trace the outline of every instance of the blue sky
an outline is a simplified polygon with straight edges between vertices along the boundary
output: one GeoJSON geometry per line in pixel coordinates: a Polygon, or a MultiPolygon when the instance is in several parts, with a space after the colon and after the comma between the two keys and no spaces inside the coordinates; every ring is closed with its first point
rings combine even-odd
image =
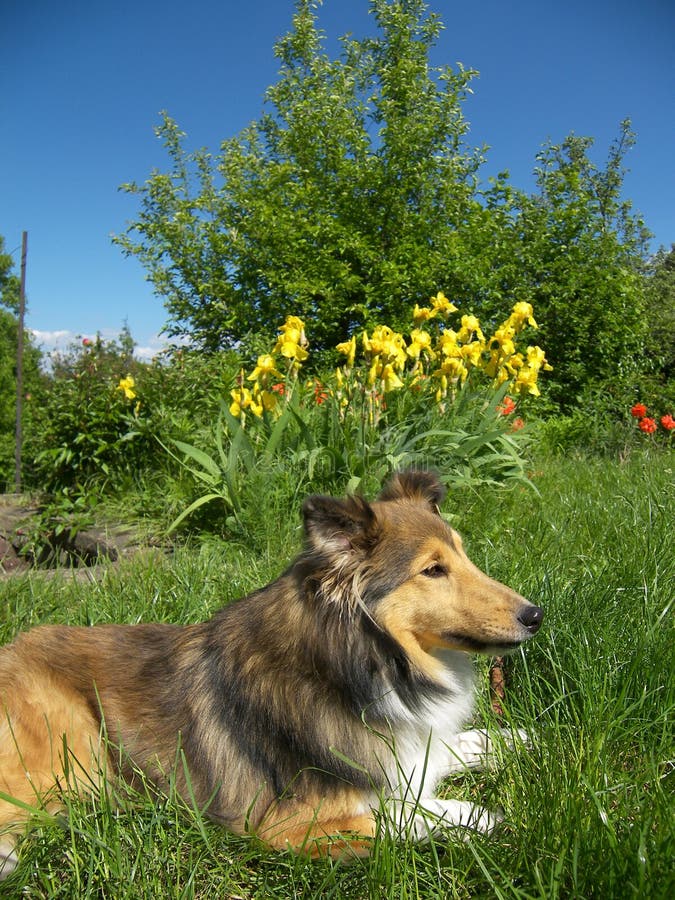
{"type": "MultiPolygon", "coordinates": [[[[111,240],[137,212],[137,201],[117,189],[124,182],[145,180],[153,168],[166,169],[167,160],[153,130],[165,108],[187,134],[188,146],[215,149],[262,113],[264,90],[276,80],[278,65],[273,53],[274,40],[290,29],[294,0],[191,0],[116,0],[12,0],[3,10],[0,36],[0,232],[19,265],[22,230],[28,231],[27,323],[47,349],[80,335],[114,335],[126,320],[143,356],[151,355],[162,343],[158,333],[167,319],[161,298],[154,295],[138,261],[124,257],[111,240]]],[[[602,162],[623,118],[630,117],[639,140],[629,156],[625,192],[655,235],[654,248],[675,242],[675,53],[675,4],[670,0],[514,0],[510,3],[493,0],[429,0],[446,25],[434,54],[434,64],[461,63],[481,73],[465,106],[472,146],[490,145],[484,177],[508,168],[515,186],[531,189],[535,155],[546,140],[560,141],[571,131],[596,138],[596,160],[602,162]]],[[[349,31],[358,37],[373,29],[367,0],[326,0],[318,13],[332,55],[339,51],[335,38],[349,31]]]]}

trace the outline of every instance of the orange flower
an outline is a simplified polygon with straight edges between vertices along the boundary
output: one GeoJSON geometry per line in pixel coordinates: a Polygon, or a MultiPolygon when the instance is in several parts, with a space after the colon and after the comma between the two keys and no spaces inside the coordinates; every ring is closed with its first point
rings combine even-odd
{"type": "Polygon", "coordinates": [[[324,389],[323,385],[319,380],[315,380],[314,385],[314,397],[316,405],[322,405],[326,401],[328,397],[328,393],[324,389]]]}
{"type": "Polygon", "coordinates": [[[646,414],[647,408],[644,404],[640,403],[636,403],[630,410],[631,414],[634,418],[643,418],[646,414]]]}
{"type": "Polygon", "coordinates": [[[643,417],[640,421],[638,425],[641,431],[647,434],[651,434],[655,432],[657,428],[657,424],[653,418],[643,417]]]}
{"type": "Polygon", "coordinates": [[[669,431],[675,428],[675,420],[672,415],[668,414],[661,417],[660,421],[662,426],[669,431]]]}
{"type": "Polygon", "coordinates": [[[497,408],[498,412],[503,415],[508,415],[512,413],[516,408],[516,404],[512,398],[508,396],[505,396],[503,401],[497,408]]]}

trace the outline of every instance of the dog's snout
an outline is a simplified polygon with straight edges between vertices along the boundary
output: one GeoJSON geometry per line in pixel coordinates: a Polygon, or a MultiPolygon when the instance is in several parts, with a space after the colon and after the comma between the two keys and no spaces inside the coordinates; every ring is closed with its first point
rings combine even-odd
{"type": "Polygon", "coordinates": [[[517,620],[533,634],[538,631],[542,623],[544,614],[542,608],[529,604],[521,607],[517,615],[517,620]]]}

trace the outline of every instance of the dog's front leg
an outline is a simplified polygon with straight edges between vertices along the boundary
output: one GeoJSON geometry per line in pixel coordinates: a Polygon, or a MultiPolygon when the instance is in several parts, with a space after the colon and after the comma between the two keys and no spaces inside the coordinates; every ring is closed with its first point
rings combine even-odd
{"type": "MultiPolygon", "coordinates": [[[[460,733],[446,743],[449,753],[448,763],[443,774],[448,775],[461,772],[467,769],[488,768],[496,755],[494,742],[486,730],[478,729],[460,733]]],[[[529,747],[531,742],[528,735],[522,728],[512,731],[505,729],[499,729],[500,739],[508,749],[513,750],[520,744],[529,747]]]]}

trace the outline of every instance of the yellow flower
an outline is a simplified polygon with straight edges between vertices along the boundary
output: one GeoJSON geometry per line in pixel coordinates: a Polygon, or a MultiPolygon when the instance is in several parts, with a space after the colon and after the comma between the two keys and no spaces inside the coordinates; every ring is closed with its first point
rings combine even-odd
{"type": "Polygon", "coordinates": [[[515,385],[516,389],[523,393],[528,393],[534,396],[539,396],[540,392],[537,385],[538,376],[541,369],[551,372],[552,368],[546,361],[544,352],[539,346],[528,346],[526,353],[527,359],[522,364],[518,370],[515,385]]]}
{"type": "Polygon", "coordinates": [[[481,356],[484,345],[479,341],[474,341],[461,347],[461,355],[464,360],[477,367],[481,361],[481,356]]]}
{"type": "Polygon", "coordinates": [[[413,319],[415,324],[419,324],[429,319],[434,317],[434,313],[432,309],[428,307],[420,307],[416,303],[413,313],[413,319]]]}
{"type": "Polygon", "coordinates": [[[282,356],[300,363],[304,361],[308,358],[308,353],[301,345],[290,340],[285,340],[280,338],[275,348],[275,352],[280,352],[282,356]]]}
{"type": "Polygon", "coordinates": [[[285,322],[278,330],[284,335],[285,340],[304,346],[308,344],[305,334],[305,328],[304,323],[298,316],[288,315],[285,322]]]}
{"type": "Polygon", "coordinates": [[[406,358],[405,347],[406,347],[403,335],[395,332],[387,326],[379,325],[373,331],[370,337],[364,331],[363,338],[364,349],[367,353],[383,357],[383,364],[390,363],[394,364],[399,371],[405,367],[406,358]]]}
{"type": "Polygon", "coordinates": [[[509,359],[504,362],[504,365],[509,372],[513,375],[525,364],[522,354],[518,352],[512,355],[509,359]]]}
{"type": "Polygon", "coordinates": [[[259,418],[262,417],[264,408],[262,397],[261,395],[257,395],[251,399],[250,408],[254,415],[259,418]]]}
{"type": "Polygon", "coordinates": [[[491,351],[499,350],[502,356],[511,356],[515,351],[515,345],[513,341],[514,334],[514,330],[507,321],[501,325],[490,339],[488,345],[491,351]]]}
{"type": "Polygon", "coordinates": [[[349,341],[338,344],[336,348],[338,352],[343,354],[347,357],[345,365],[350,368],[354,366],[356,351],[356,337],[354,334],[349,341]]]}
{"type": "Polygon", "coordinates": [[[484,342],[484,336],[481,330],[478,318],[472,315],[463,315],[461,321],[461,327],[457,335],[457,340],[462,343],[468,343],[472,338],[474,334],[478,340],[484,342]]]}
{"type": "Polygon", "coordinates": [[[457,307],[449,301],[443,292],[439,291],[436,296],[431,298],[431,302],[433,309],[433,314],[447,315],[457,311],[457,307]]]}
{"type": "Polygon", "coordinates": [[[451,329],[445,329],[442,333],[439,339],[439,344],[441,352],[444,356],[451,357],[455,357],[460,355],[460,350],[457,343],[458,337],[457,333],[451,329]]]}
{"type": "Polygon", "coordinates": [[[527,364],[538,371],[543,368],[546,371],[552,371],[553,368],[546,360],[544,351],[539,346],[528,346],[526,351],[527,357],[527,364]]]}
{"type": "Polygon", "coordinates": [[[454,379],[460,378],[463,382],[466,379],[468,372],[462,360],[457,358],[450,357],[444,360],[439,371],[441,375],[454,379]]]}
{"type": "Polygon", "coordinates": [[[520,301],[515,304],[508,321],[520,332],[526,323],[530,324],[533,328],[539,328],[533,316],[533,308],[531,304],[524,301],[520,301]]]}
{"type": "Polygon", "coordinates": [[[130,375],[128,375],[120,380],[116,390],[121,390],[124,392],[126,399],[132,400],[137,396],[133,388],[135,384],[134,378],[130,375]]]}
{"type": "Polygon", "coordinates": [[[277,370],[275,366],[275,361],[272,355],[266,354],[258,357],[257,364],[252,373],[248,376],[248,380],[257,381],[266,379],[271,375],[278,377],[283,377],[282,373],[277,370]]]}
{"type": "Polygon", "coordinates": [[[379,355],[375,355],[373,358],[369,371],[368,370],[367,382],[369,386],[373,386],[377,380],[382,370],[382,363],[379,355]]]}
{"type": "Polygon", "coordinates": [[[231,404],[229,409],[232,415],[239,418],[244,410],[250,407],[251,401],[251,392],[245,387],[238,389],[233,389],[230,393],[233,402],[231,404]]]}
{"type": "Polygon", "coordinates": [[[299,364],[308,358],[308,353],[306,349],[309,343],[306,337],[304,327],[304,323],[299,317],[290,315],[286,319],[285,323],[279,329],[280,333],[273,351],[273,353],[280,353],[286,358],[299,364]]]}
{"type": "Polygon", "coordinates": [[[383,384],[383,388],[385,392],[397,389],[403,387],[403,383],[396,373],[394,367],[390,362],[383,367],[381,378],[383,384]]]}
{"type": "Polygon", "coordinates": [[[495,380],[498,387],[506,381],[511,377],[505,367],[500,367],[497,372],[495,380]]]}
{"type": "Polygon", "coordinates": [[[431,346],[431,337],[428,332],[417,329],[413,329],[410,334],[411,342],[406,351],[409,356],[414,359],[419,359],[421,353],[426,352],[429,357],[434,358],[435,354],[431,346]]]}
{"type": "Polygon", "coordinates": [[[515,384],[515,388],[521,393],[528,393],[534,396],[539,396],[540,392],[537,386],[538,371],[525,364],[519,369],[515,384]]]}
{"type": "Polygon", "coordinates": [[[270,391],[264,390],[260,393],[260,397],[264,410],[271,413],[277,409],[279,402],[279,395],[270,391]]]}

